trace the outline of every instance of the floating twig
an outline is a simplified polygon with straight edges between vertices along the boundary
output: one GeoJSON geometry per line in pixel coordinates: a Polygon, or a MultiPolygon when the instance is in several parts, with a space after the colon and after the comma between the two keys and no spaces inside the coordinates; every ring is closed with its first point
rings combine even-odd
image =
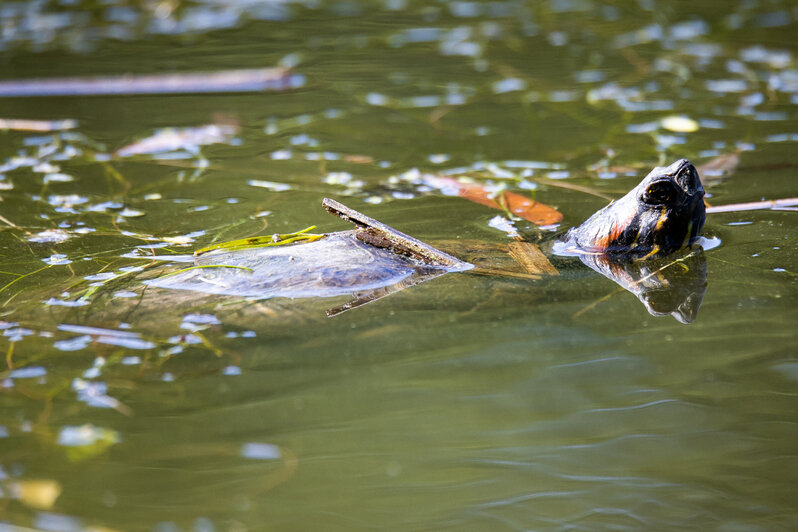
{"type": "Polygon", "coordinates": [[[798,206],[798,198],[787,198],[785,199],[771,200],[715,206],[707,206],[705,211],[709,214],[755,210],[769,209],[776,210],[783,208],[798,206]]]}
{"type": "Polygon", "coordinates": [[[85,96],[151,94],[207,93],[279,91],[297,88],[304,85],[304,76],[293,73],[290,69],[283,67],[269,68],[162,74],[28,79],[0,81],[0,96],[10,97],[59,96],[85,96]]]}
{"type": "Polygon", "coordinates": [[[78,126],[78,121],[72,119],[49,121],[41,120],[19,119],[0,119],[0,130],[32,131],[39,132],[44,132],[61,131],[74,129],[78,126]]]}
{"type": "Polygon", "coordinates": [[[427,264],[458,269],[465,269],[471,266],[456,258],[365,215],[329,198],[324,198],[322,204],[328,212],[352,223],[356,226],[356,237],[360,240],[376,247],[387,248],[399,253],[411,256],[427,264]]]}

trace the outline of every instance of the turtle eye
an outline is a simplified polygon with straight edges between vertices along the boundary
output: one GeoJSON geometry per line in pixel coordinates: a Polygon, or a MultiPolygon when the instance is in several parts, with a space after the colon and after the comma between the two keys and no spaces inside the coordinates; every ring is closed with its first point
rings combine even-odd
{"type": "Polygon", "coordinates": [[[648,186],[642,198],[643,202],[653,205],[662,205],[671,201],[676,197],[677,191],[675,186],[669,181],[658,181],[648,186]]]}

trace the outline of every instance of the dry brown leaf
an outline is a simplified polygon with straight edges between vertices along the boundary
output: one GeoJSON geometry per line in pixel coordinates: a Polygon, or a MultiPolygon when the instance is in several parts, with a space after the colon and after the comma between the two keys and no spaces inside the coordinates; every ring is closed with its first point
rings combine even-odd
{"type": "Polygon", "coordinates": [[[476,183],[465,183],[453,178],[447,177],[434,176],[426,179],[428,184],[437,188],[443,188],[456,190],[459,196],[474,202],[499,210],[507,210],[515,215],[539,225],[552,225],[561,221],[563,216],[560,212],[549,206],[513,192],[503,191],[495,194],[488,190],[483,185],[476,183]]]}
{"type": "Polygon", "coordinates": [[[738,167],[740,162],[739,151],[718,156],[697,167],[700,177],[706,181],[710,181],[716,178],[727,176],[734,173],[738,167]]]}

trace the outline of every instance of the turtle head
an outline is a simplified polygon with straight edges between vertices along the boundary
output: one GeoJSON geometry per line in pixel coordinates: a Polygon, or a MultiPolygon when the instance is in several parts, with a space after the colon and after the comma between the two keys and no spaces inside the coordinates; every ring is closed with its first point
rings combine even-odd
{"type": "Polygon", "coordinates": [[[681,159],[666,167],[656,167],[633,189],[623,197],[597,212],[581,225],[568,232],[567,240],[580,250],[586,252],[638,258],[665,254],[692,244],[698,237],[705,221],[704,191],[696,168],[687,159],[681,159]]]}

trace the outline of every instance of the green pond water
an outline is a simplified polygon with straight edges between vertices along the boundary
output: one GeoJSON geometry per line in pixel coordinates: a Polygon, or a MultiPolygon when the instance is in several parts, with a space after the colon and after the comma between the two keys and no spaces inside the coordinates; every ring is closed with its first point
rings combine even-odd
{"type": "Polygon", "coordinates": [[[543,2],[288,1],[282,2],[3,2],[0,6],[0,79],[165,73],[292,65],[303,86],[288,91],[233,94],[0,98],[0,118],[73,122],[67,131],[0,131],[0,529],[69,531],[638,530],[766,531],[798,529],[798,372],[796,292],[798,212],[761,210],[708,215],[704,235],[720,245],[706,251],[706,292],[692,324],[650,314],[635,296],[574,258],[550,255],[552,239],[635,186],[651,168],[685,157],[700,165],[736,153],[740,162],[702,174],[710,205],[798,197],[798,9],[791,1],[693,2],[562,0],[543,2]],[[560,275],[529,278],[452,272],[330,318],[324,313],[350,297],[256,300],[156,291],[142,282],[151,270],[185,268],[184,262],[153,266],[150,256],[181,256],[216,242],[318,226],[319,233],[349,229],[321,208],[323,197],[334,199],[458,256],[458,243],[508,244],[510,227],[542,248],[560,275]],[[543,228],[423,183],[424,174],[467,176],[541,201],[564,215],[557,227],[543,228]],[[175,128],[176,143],[164,146],[164,128],[175,128]],[[158,150],[141,144],[160,132],[158,150]]]}

